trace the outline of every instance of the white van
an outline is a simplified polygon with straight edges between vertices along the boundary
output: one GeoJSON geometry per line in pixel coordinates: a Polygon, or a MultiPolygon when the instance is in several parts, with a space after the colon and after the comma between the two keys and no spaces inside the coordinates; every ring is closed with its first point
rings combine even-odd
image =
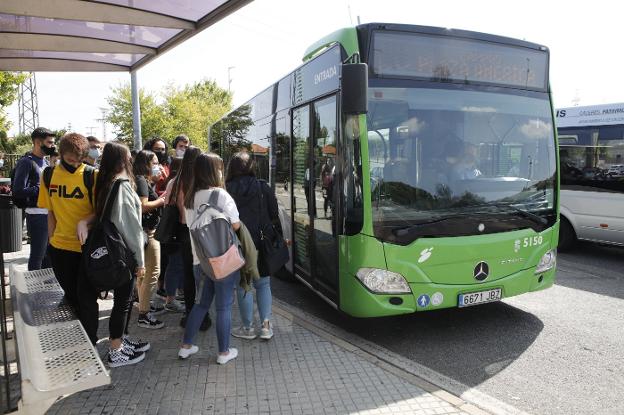
{"type": "Polygon", "coordinates": [[[619,245],[624,245],[624,103],[616,104],[563,108],[556,110],[556,118],[559,142],[560,172],[561,177],[560,202],[561,221],[559,249],[566,250],[573,246],[577,239],[619,245]]]}

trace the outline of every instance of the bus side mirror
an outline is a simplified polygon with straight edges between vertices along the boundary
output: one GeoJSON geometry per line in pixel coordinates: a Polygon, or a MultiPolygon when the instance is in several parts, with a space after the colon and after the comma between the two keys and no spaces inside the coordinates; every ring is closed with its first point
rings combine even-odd
{"type": "Polygon", "coordinates": [[[368,105],[367,93],[368,87],[368,69],[367,64],[363,63],[342,64],[341,81],[342,107],[345,114],[363,114],[367,113],[368,105]]]}

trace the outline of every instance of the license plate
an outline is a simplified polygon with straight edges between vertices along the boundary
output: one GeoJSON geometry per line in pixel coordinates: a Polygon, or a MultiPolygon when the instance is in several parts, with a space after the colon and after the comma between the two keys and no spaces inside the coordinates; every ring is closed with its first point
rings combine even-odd
{"type": "Polygon", "coordinates": [[[458,300],[458,307],[464,307],[476,305],[491,302],[497,301],[501,300],[502,292],[501,288],[494,289],[477,292],[472,293],[460,294],[458,300]]]}

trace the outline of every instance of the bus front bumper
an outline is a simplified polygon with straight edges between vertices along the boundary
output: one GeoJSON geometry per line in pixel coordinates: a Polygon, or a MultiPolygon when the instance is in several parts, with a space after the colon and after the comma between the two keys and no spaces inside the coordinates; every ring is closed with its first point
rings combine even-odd
{"type": "Polygon", "coordinates": [[[460,294],[467,294],[500,288],[502,292],[502,298],[508,298],[521,294],[548,288],[553,285],[556,267],[541,274],[535,274],[535,268],[529,268],[496,280],[477,284],[455,285],[428,283],[409,283],[412,294],[374,294],[364,287],[356,277],[342,279],[341,292],[350,292],[349,298],[341,297],[340,306],[341,310],[354,317],[379,317],[414,313],[415,312],[457,307],[460,294]]]}

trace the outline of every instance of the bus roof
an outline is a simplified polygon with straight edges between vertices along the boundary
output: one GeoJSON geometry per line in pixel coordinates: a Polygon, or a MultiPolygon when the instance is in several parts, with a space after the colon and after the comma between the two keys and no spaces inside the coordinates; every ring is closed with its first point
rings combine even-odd
{"type": "Polygon", "coordinates": [[[580,106],[556,109],[556,120],[557,128],[590,126],[611,125],[624,124],[624,103],[615,103],[611,104],[586,106],[580,106]]]}

